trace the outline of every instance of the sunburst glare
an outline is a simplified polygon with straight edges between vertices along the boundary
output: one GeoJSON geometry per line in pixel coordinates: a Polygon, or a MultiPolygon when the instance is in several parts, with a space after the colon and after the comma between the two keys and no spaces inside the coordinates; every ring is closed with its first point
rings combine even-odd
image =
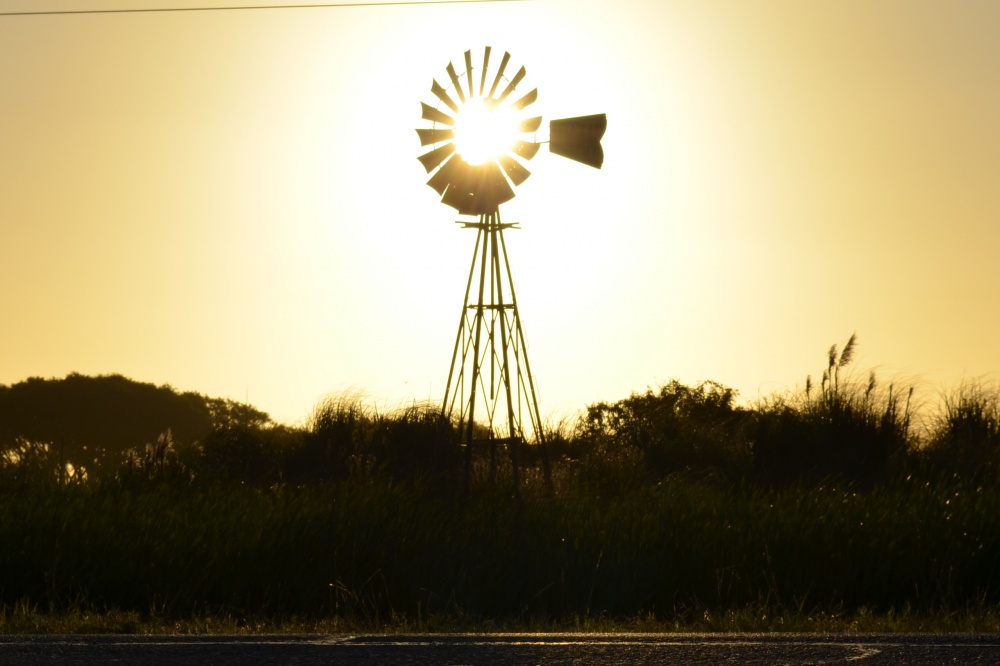
{"type": "Polygon", "coordinates": [[[517,119],[510,109],[483,99],[471,99],[455,117],[455,140],[456,150],[468,164],[477,165],[496,159],[510,149],[518,137],[517,119]]]}

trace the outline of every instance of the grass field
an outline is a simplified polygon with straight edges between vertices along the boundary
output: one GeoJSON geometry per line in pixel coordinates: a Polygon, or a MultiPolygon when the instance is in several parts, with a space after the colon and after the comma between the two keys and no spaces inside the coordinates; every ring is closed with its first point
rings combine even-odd
{"type": "Polygon", "coordinates": [[[720,487],[677,479],[610,499],[534,492],[518,501],[486,491],[466,497],[383,483],[275,492],[236,486],[197,490],[167,485],[141,491],[108,485],[84,484],[4,497],[0,533],[6,626],[21,627],[17,616],[133,613],[131,622],[206,622],[328,625],[334,617],[346,626],[597,626],[607,623],[708,627],[799,628],[858,621],[858,617],[926,620],[933,616],[995,619],[1000,569],[1000,534],[996,529],[1000,492],[954,484],[905,481],[863,493],[846,486],[792,487],[776,490],[720,487]]]}
{"type": "Polygon", "coordinates": [[[491,482],[488,455],[473,459],[470,478],[452,426],[426,408],[379,414],[350,399],[323,404],[307,427],[295,429],[261,421],[219,424],[203,441],[176,444],[168,433],[144,449],[69,470],[54,445],[20,439],[8,444],[0,463],[0,631],[173,631],[612,630],[1000,631],[1000,487],[996,475],[1000,435],[997,392],[973,383],[956,390],[924,430],[916,430],[910,392],[839,377],[849,360],[850,343],[839,356],[833,348],[820,385],[750,407],[735,407],[732,392],[712,382],[689,388],[676,382],[614,403],[592,404],[577,423],[550,431],[551,483],[545,483],[537,448],[526,451],[524,481],[516,494],[502,465],[491,482]]]}

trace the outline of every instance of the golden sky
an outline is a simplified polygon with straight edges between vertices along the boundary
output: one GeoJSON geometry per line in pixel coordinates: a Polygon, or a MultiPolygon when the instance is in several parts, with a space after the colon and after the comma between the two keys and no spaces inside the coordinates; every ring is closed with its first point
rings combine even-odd
{"type": "MultiPolygon", "coordinates": [[[[542,413],[557,418],[598,400],[614,400],[674,378],[690,383],[709,378],[738,389],[745,400],[792,388],[823,369],[826,348],[858,331],[861,366],[892,378],[914,378],[934,392],[1000,370],[995,292],[1000,282],[1000,39],[1000,4],[992,0],[758,0],[536,0],[527,2],[161,13],[0,17],[0,384],[36,377],[108,373],[251,402],[284,422],[301,422],[324,395],[357,390],[381,405],[442,399],[474,238],[427,185],[415,129],[433,77],[444,81],[446,64],[488,44],[528,70],[524,90],[539,87],[538,114],[551,118],[606,112],[605,163],[600,172],[543,151],[529,164],[533,175],[500,211],[522,225],[507,237],[542,413]]],[[[0,12],[138,6],[111,0],[0,0],[0,12]]],[[[245,5],[249,2],[152,0],[142,7],[245,5]]]]}

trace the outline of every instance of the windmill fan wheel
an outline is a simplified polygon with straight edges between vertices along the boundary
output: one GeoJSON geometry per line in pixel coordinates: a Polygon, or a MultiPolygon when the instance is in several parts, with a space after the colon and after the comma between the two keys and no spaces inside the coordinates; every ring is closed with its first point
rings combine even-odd
{"type": "Polygon", "coordinates": [[[422,102],[422,119],[431,123],[431,127],[416,129],[422,145],[432,148],[418,158],[431,178],[426,183],[438,193],[443,202],[464,215],[481,215],[496,212],[499,205],[514,198],[514,189],[531,175],[522,162],[532,159],[539,150],[539,144],[528,139],[541,126],[542,116],[527,117],[527,108],[537,100],[537,87],[520,96],[514,94],[527,73],[523,65],[509,80],[506,75],[511,54],[504,52],[494,74],[490,68],[491,47],[486,46],[481,66],[476,72],[471,51],[464,52],[464,71],[459,72],[451,62],[445,67],[451,85],[446,88],[434,79],[430,90],[438,102],[433,106],[422,102]]]}

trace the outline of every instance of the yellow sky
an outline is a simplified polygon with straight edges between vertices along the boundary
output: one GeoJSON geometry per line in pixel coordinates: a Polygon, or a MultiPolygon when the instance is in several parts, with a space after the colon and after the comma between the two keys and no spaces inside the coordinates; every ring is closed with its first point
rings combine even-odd
{"type": "MultiPolygon", "coordinates": [[[[1000,240],[1000,4],[993,1],[841,0],[827,2],[715,0],[539,0],[490,4],[0,18],[0,384],[37,376],[120,373],[136,379],[250,401],[284,422],[301,421],[323,395],[356,389],[382,405],[442,397],[475,234],[453,224],[459,218],[426,185],[415,131],[432,81],[466,50],[490,45],[527,67],[526,86],[539,88],[538,112],[550,118],[606,112],[609,120],[601,172],[543,152],[529,164],[533,174],[500,213],[523,226],[507,239],[543,415],[558,416],[670,380],[718,380],[751,399],[800,384],[823,367],[826,347],[858,331],[862,367],[878,367],[885,378],[916,377],[933,392],[1000,369],[995,308],[1000,240]]],[[[136,6],[110,0],[0,0],[0,11],[136,6]]],[[[164,0],[146,6],[179,7],[184,2],[164,0]]]]}

